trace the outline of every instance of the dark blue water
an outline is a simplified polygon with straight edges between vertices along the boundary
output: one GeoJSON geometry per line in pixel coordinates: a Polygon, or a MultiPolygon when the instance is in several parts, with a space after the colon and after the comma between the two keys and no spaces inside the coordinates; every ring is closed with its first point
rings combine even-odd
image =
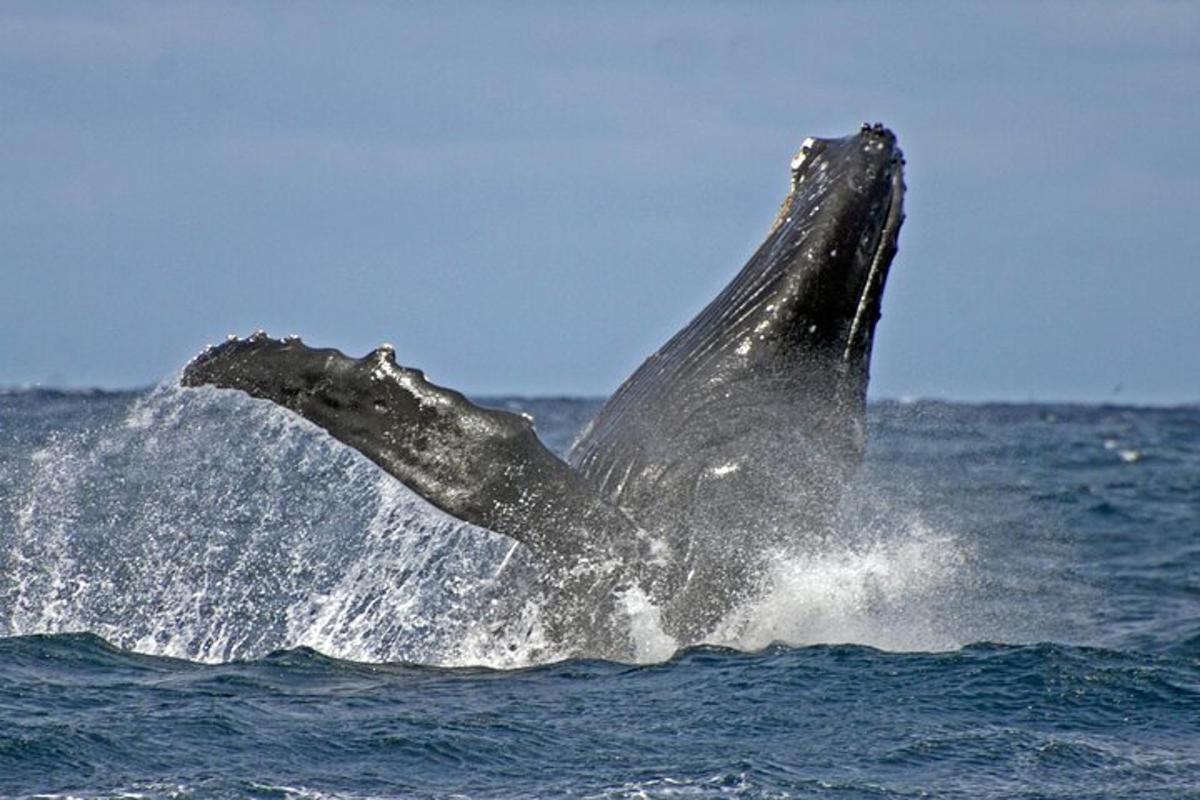
{"type": "MultiPolygon", "coordinates": [[[[1200,409],[1025,405],[875,404],[868,462],[845,507],[839,538],[779,564],[764,595],[732,615],[711,645],[678,652],[648,624],[643,663],[539,662],[546,650],[496,640],[480,622],[494,603],[519,590],[529,564],[505,539],[443,518],[351,451],[267,405],[216,392],[161,390],[149,394],[18,392],[0,395],[0,796],[165,797],[1200,797],[1200,409]]],[[[595,406],[585,400],[502,401],[532,411],[544,438],[561,449],[595,406]]]]}

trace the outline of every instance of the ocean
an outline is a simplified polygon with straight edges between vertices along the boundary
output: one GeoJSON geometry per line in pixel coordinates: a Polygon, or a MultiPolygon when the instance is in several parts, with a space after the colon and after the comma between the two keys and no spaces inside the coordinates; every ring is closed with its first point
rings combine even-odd
{"type": "MultiPolygon", "coordinates": [[[[494,636],[484,612],[517,596],[534,565],[509,540],[444,517],[353,451],[272,405],[226,392],[165,387],[135,392],[16,390],[0,393],[0,797],[278,798],[1065,797],[1200,798],[1200,407],[1147,408],[1106,405],[872,403],[867,461],[846,495],[835,535],[778,562],[762,586],[703,646],[680,649],[651,625],[640,631],[638,663],[548,658],[547,650],[494,636]]],[[[543,440],[561,452],[598,406],[594,399],[497,398],[485,402],[533,414],[543,440]]]]}

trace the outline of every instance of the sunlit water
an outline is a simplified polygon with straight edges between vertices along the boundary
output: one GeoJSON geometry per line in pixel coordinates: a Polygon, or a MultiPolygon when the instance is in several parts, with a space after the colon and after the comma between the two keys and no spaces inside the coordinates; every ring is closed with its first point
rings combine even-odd
{"type": "MultiPolygon", "coordinates": [[[[869,460],[846,500],[836,536],[775,557],[761,592],[730,613],[705,647],[677,653],[647,597],[625,597],[641,665],[557,660],[526,591],[533,564],[510,540],[444,517],[351,450],[274,407],[223,391],[162,389],[149,393],[11,392],[0,401],[0,797],[46,793],[88,796],[598,796],[1185,796],[1200,784],[1200,409],[878,403],[872,410],[869,460]]],[[[588,400],[496,400],[534,414],[542,438],[560,452],[597,406],[588,400]]]]}

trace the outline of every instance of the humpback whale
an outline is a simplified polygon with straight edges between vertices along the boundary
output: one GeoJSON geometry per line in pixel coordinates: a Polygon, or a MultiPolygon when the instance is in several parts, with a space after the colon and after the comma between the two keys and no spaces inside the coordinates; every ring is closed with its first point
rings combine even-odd
{"type": "Polygon", "coordinates": [[[764,241],[728,286],[625,381],[578,437],[564,461],[544,447],[526,416],[477,405],[458,392],[430,383],[421,371],[397,363],[393,347],[384,345],[361,358],[259,333],[206,349],[183,369],[181,384],[236,389],[293,411],[360,452],[434,506],[461,520],[509,537],[530,550],[540,572],[536,587],[551,612],[550,633],[567,654],[627,658],[633,647],[620,600],[630,591],[642,591],[659,610],[661,627],[681,646],[702,642],[731,610],[755,595],[771,556],[830,534],[831,517],[864,452],[866,394],[874,333],[903,218],[904,160],[893,133],[879,124],[843,138],[808,138],[791,162],[791,187],[764,241]]]}

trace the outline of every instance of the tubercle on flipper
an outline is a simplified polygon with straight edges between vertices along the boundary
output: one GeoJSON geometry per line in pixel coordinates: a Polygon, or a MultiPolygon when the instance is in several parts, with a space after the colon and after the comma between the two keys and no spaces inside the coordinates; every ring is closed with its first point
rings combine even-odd
{"type": "Polygon", "coordinates": [[[436,507],[461,520],[508,536],[528,546],[556,574],[564,574],[593,550],[604,551],[610,539],[630,525],[616,508],[606,508],[576,473],[538,439],[530,416],[475,404],[460,392],[428,382],[422,371],[396,364],[396,348],[386,341],[359,359],[330,348],[312,348],[258,332],[246,338],[230,340],[196,357],[182,372],[181,385],[232,389],[274,403],[312,422],[346,445],[354,448],[436,507]],[[591,530],[597,540],[564,537],[564,527],[591,530]]]}
{"type": "MultiPolygon", "coordinates": [[[[219,344],[208,343],[205,348],[188,362],[187,367],[190,367],[214,357],[255,345],[274,344],[284,346],[305,347],[302,337],[298,334],[293,333],[278,339],[272,338],[265,330],[260,328],[243,338],[233,333],[227,334],[224,341],[219,344]]],[[[396,348],[392,343],[383,342],[365,358],[385,358],[395,365],[396,348]]]]}
{"type": "Polygon", "coordinates": [[[260,328],[243,338],[233,333],[228,334],[220,344],[208,344],[184,366],[180,383],[185,386],[202,385],[208,381],[195,379],[193,374],[196,369],[212,361],[242,352],[249,352],[267,346],[274,345],[284,349],[304,348],[300,335],[292,334],[281,339],[273,339],[265,330],[260,328]]]}
{"type": "Polygon", "coordinates": [[[465,397],[453,390],[432,384],[421,369],[405,366],[397,362],[395,345],[385,341],[359,359],[334,349],[312,348],[304,344],[300,336],[293,334],[280,339],[273,338],[261,329],[244,338],[231,334],[219,345],[210,345],[190,360],[183,369],[179,382],[184,386],[214,385],[250,391],[244,381],[248,375],[239,364],[242,357],[251,358],[261,355],[267,357],[308,354],[332,357],[347,365],[354,364],[365,370],[376,380],[389,380],[398,382],[404,390],[421,397],[446,396],[453,401],[466,401],[465,397]]]}

